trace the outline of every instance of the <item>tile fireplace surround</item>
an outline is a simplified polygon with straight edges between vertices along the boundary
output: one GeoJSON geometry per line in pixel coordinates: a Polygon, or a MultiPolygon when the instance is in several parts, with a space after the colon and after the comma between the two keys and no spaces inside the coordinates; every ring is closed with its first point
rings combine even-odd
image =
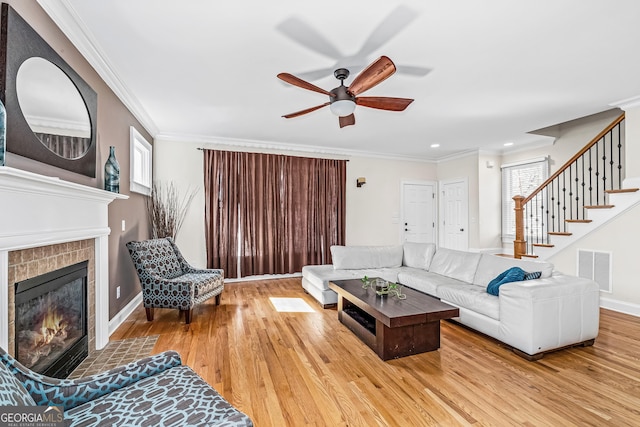
{"type": "Polygon", "coordinates": [[[50,177],[40,175],[5,166],[0,168],[0,346],[13,353],[13,329],[14,315],[14,285],[16,279],[22,280],[33,277],[48,271],[86,259],[90,260],[89,282],[94,284],[94,291],[88,293],[89,302],[88,325],[94,325],[89,332],[92,341],[90,351],[103,348],[108,342],[109,334],[108,289],[109,285],[108,270],[108,206],[114,199],[126,199],[126,196],[50,177]]]}

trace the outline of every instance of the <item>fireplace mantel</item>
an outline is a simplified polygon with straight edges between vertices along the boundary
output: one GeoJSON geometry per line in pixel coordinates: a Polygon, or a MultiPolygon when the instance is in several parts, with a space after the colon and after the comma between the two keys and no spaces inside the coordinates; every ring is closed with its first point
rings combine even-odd
{"type": "MultiPolygon", "coordinates": [[[[127,199],[128,196],[102,190],[5,166],[0,168],[0,273],[0,307],[8,308],[8,257],[9,251],[95,238],[95,285],[96,313],[95,325],[96,349],[102,348],[107,344],[109,336],[108,329],[109,318],[108,307],[109,290],[108,263],[108,237],[111,231],[108,225],[108,204],[117,199],[127,199]]],[[[5,308],[0,316],[0,345],[6,349],[8,344],[8,316],[5,308]]]]}

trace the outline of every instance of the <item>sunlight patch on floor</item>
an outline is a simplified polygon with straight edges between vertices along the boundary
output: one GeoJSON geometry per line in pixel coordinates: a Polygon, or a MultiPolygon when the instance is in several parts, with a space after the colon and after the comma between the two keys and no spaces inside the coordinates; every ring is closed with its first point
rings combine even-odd
{"type": "Polygon", "coordinates": [[[278,312],[315,312],[315,310],[305,301],[301,298],[283,298],[269,297],[270,301],[278,312]]]}

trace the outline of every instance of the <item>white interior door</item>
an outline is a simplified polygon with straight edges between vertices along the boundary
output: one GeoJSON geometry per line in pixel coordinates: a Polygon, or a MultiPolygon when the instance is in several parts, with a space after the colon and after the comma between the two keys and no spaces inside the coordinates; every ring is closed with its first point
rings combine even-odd
{"type": "Polygon", "coordinates": [[[446,181],[441,183],[442,194],[441,203],[442,208],[441,216],[442,220],[441,227],[441,237],[440,246],[447,248],[458,250],[468,250],[468,185],[466,179],[446,181]]]}
{"type": "Polygon", "coordinates": [[[435,202],[435,184],[429,183],[402,183],[402,190],[402,240],[404,242],[435,243],[435,214],[434,210],[435,202]]]}

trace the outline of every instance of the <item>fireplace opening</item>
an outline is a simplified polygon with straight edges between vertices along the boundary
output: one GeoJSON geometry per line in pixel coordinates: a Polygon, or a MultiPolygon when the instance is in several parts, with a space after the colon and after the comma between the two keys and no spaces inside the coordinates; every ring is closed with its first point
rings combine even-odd
{"type": "Polygon", "coordinates": [[[88,260],[52,272],[16,283],[15,296],[15,329],[16,357],[19,362],[33,371],[56,378],[66,378],[88,354],[87,317],[87,288],[88,260]]]}

